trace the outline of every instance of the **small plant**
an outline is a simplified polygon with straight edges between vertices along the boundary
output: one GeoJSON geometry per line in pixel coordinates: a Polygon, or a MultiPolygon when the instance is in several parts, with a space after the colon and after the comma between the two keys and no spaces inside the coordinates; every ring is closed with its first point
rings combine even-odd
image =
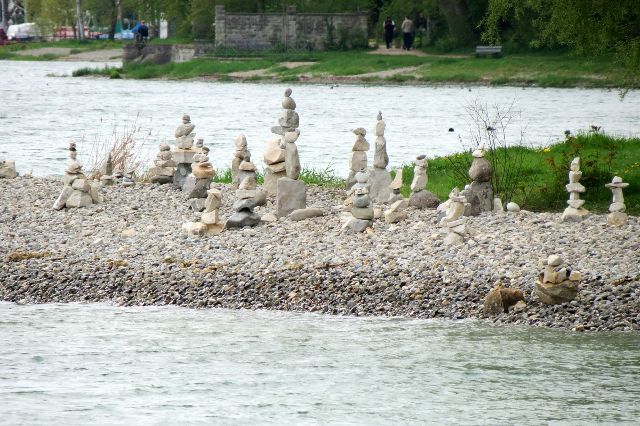
{"type": "Polygon", "coordinates": [[[7,259],[10,262],[16,262],[24,260],[42,258],[50,256],[51,253],[47,251],[42,252],[24,251],[15,251],[8,254],[7,259]]]}

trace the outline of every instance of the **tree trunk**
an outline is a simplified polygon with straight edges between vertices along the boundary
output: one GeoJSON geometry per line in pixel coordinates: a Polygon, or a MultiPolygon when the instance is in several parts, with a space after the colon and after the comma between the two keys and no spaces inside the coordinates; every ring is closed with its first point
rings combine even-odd
{"type": "Polygon", "coordinates": [[[82,13],[81,0],[76,0],[77,25],[78,29],[77,35],[79,40],[84,40],[84,25],[82,13]]]}
{"type": "Polygon", "coordinates": [[[265,10],[265,0],[256,0],[256,9],[257,13],[263,13],[265,10]]]}
{"type": "Polygon", "coordinates": [[[2,20],[2,22],[1,27],[6,31],[8,27],[8,21],[9,9],[8,0],[1,0],[2,20]]]}
{"type": "Polygon", "coordinates": [[[458,46],[463,46],[467,45],[473,41],[474,37],[472,26],[469,20],[466,0],[439,0],[440,6],[443,11],[447,21],[450,36],[453,38],[458,46]]]}

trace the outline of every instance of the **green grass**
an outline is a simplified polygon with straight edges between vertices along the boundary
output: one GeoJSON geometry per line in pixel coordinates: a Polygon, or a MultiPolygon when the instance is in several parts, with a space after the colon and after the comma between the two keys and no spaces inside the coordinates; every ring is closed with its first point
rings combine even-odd
{"type": "MultiPolygon", "coordinates": [[[[336,175],[332,168],[329,166],[323,169],[313,168],[302,168],[299,179],[309,185],[313,185],[322,186],[330,188],[344,188],[346,183],[345,179],[336,175]]],[[[232,183],[232,177],[231,168],[220,170],[213,180],[213,182],[224,183],[228,184],[232,183]]],[[[256,171],[257,183],[261,185],[264,181],[264,171],[256,171]]]]}
{"type": "MultiPolygon", "coordinates": [[[[596,133],[585,133],[542,149],[534,149],[522,147],[511,147],[507,149],[513,154],[520,151],[521,156],[514,156],[521,164],[518,176],[517,187],[511,199],[502,199],[503,203],[513,201],[519,204],[522,208],[533,211],[561,211],[565,208],[568,195],[564,187],[568,182],[569,163],[576,156],[581,157],[582,183],[586,188],[586,192],[580,196],[586,200],[585,208],[595,213],[606,213],[612,198],[611,191],[603,186],[616,175],[621,177],[631,185],[624,190],[625,202],[628,212],[635,215],[640,214],[640,138],[618,138],[596,133]]],[[[458,153],[448,156],[432,158],[428,160],[428,172],[429,180],[427,188],[445,202],[452,188],[458,187],[461,191],[470,179],[461,177],[455,171],[454,164],[461,164],[465,171],[472,160],[469,153],[458,153]]],[[[413,164],[403,165],[403,196],[409,196],[410,192],[409,186],[413,177],[413,164]]]]}

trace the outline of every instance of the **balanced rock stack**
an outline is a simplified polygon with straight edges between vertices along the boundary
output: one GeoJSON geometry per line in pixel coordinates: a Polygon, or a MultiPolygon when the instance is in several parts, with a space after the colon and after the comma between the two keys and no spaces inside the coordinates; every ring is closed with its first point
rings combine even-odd
{"type": "Polygon", "coordinates": [[[463,243],[467,233],[466,226],[467,218],[463,216],[465,211],[466,200],[465,197],[460,194],[458,188],[454,188],[449,194],[448,207],[445,217],[441,219],[440,223],[446,230],[447,235],[444,240],[445,246],[457,245],[463,243]]]}
{"type": "Polygon", "coordinates": [[[464,189],[462,193],[467,201],[465,216],[476,216],[484,212],[491,212],[493,209],[493,203],[494,197],[492,185],[493,169],[490,162],[485,157],[485,148],[483,143],[472,153],[473,158],[471,166],[468,173],[472,181],[470,185],[464,189]]]}
{"type": "Polygon", "coordinates": [[[205,207],[205,202],[212,180],[216,173],[209,161],[208,153],[210,148],[202,147],[200,152],[193,156],[192,171],[186,178],[183,187],[183,192],[187,193],[187,198],[192,200],[190,205],[194,211],[202,211],[205,207]]]}
{"type": "Polygon", "coordinates": [[[222,197],[222,192],[215,188],[210,188],[207,193],[208,194],[205,203],[205,208],[203,213],[199,222],[187,222],[182,225],[182,229],[188,233],[195,235],[216,235],[222,232],[225,227],[225,223],[220,220],[219,213],[219,208],[221,207],[222,197]]]}
{"type": "Polygon", "coordinates": [[[386,148],[386,141],[384,134],[386,125],[382,118],[381,111],[377,116],[377,121],[375,129],[375,133],[376,137],[373,167],[369,170],[370,194],[371,200],[375,203],[383,203],[387,202],[390,196],[390,187],[391,179],[389,171],[386,169],[389,163],[389,159],[386,148]]]}
{"type": "Polygon", "coordinates": [[[586,188],[581,184],[579,182],[583,173],[580,170],[580,157],[575,157],[570,164],[569,179],[569,184],[566,185],[566,190],[570,194],[569,199],[567,202],[568,206],[564,211],[561,218],[562,222],[568,221],[573,222],[579,222],[590,213],[583,206],[585,201],[580,199],[580,193],[585,192],[586,188]]]}
{"type": "Polygon", "coordinates": [[[125,187],[130,187],[135,186],[135,182],[134,173],[132,170],[130,170],[126,172],[122,178],[121,185],[125,187]]]}
{"type": "Polygon", "coordinates": [[[437,208],[441,201],[432,193],[425,189],[428,181],[427,172],[427,161],[425,155],[420,155],[415,159],[414,174],[414,178],[411,185],[412,194],[410,196],[408,205],[419,209],[432,208],[437,208]]]}
{"type": "Polygon", "coordinates": [[[581,274],[577,271],[573,271],[569,268],[560,267],[563,262],[559,255],[550,255],[547,260],[544,271],[539,276],[534,285],[534,290],[541,302],[546,304],[553,305],[571,301],[576,297],[578,290],[578,284],[581,279],[581,274]]]}
{"type": "Polygon", "coordinates": [[[235,193],[237,198],[232,207],[235,212],[226,222],[226,228],[237,228],[247,226],[254,226],[260,223],[260,215],[253,211],[255,207],[261,206],[266,204],[266,194],[257,189],[256,172],[256,167],[250,160],[250,154],[247,154],[244,161],[239,166],[239,177],[240,183],[238,188],[235,193]]]}
{"type": "Polygon", "coordinates": [[[614,176],[611,183],[605,184],[605,186],[611,190],[613,195],[613,199],[609,209],[610,213],[607,217],[608,224],[614,226],[619,226],[625,224],[628,218],[627,214],[625,213],[626,207],[624,203],[623,188],[629,187],[629,183],[624,183],[620,177],[614,176]]]}
{"type": "Polygon", "coordinates": [[[70,208],[76,208],[88,206],[94,203],[98,204],[102,202],[102,197],[99,193],[99,187],[92,185],[82,172],[82,166],[77,160],[76,144],[72,141],[69,147],[70,155],[70,159],[65,170],[64,187],[60,195],[53,205],[54,209],[59,210],[65,207],[70,208]]]}
{"type": "MultiPolygon", "coordinates": [[[[277,195],[277,183],[280,178],[287,177],[286,163],[287,151],[286,133],[291,131],[296,132],[299,122],[299,116],[295,110],[296,106],[295,102],[291,97],[291,89],[287,89],[281,105],[283,110],[279,121],[279,125],[272,127],[271,132],[279,136],[269,139],[266,143],[266,148],[264,154],[265,171],[264,182],[264,189],[269,197],[277,195]]],[[[291,151],[295,146],[295,152],[289,154],[295,156],[294,163],[290,167],[296,168],[295,162],[297,158],[297,167],[300,167],[297,155],[297,148],[294,141],[291,151]]],[[[289,139],[295,138],[292,134],[289,139]]],[[[300,135],[298,130],[296,138],[300,135]]]]}
{"type": "Polygon", "coordinates": [[[113,169],[112,155],[113,154],[109,153],[106,161],[101,171],[100,183],[104,186],[112,186],[115,182],[114,172],[113,169]]]}
{"type": "Polygon", "coordinates": [[[161,143],[159,146],[159,150],[154,161],[154,166],[149,171],[152,183],[163,184],[167,184],[173,182],[173,178],[175,171],[176,164],[174,161],[169,145],[165,143],[161,143]]]}
{"type": "Polygon", "coordinates": [[[401,190],[403,182],[403,168],[398,168],[394,178],[389,185],[390,192],[389,197],[387,200],[387,204],[392,204],[400,200],[404,199],[401,194],[401,190]]]}
{"type": "Polygon", "coordinates": [[[0,160],[0,178],[12,179],[17,178],[18,174],[16,170],[15,161],[0,160]]]}
{"type": "Polygon", "coordinates": [[[235,150],[234,157],[232,161],[231,172],[232,170],[232,189],[234,190],[238,189],[239,183],[238,177],[240,164],[242,163],[247,155],[250,155],[248,148],[247,140],[245,135],[240,133],[235,140],[235,150]]]}
{"type": "Polygon", "coordinates": [[[356,181],[355,176],[359,171],[367,169],[367,153],[370,147],[369,142],[365,139],[366,131],[364,128],[358,128],[352,131],[357,137],[352,149],[352,156],[349,163],[350,171],[349,175],[346,181],[346,187],[348,191],[350,189],[355,185],[356,181]]]}
{"type": "Polygon", "coordinates": [[[374,213],[369,194],[369,173],[364,169],[355,174],[356,183],[351,187],[351,196],[352,204],[351,213],[352,217],[343,226],[343,231],[364,232],[367,228],[372,226],[372,221],[374,217],[374,213]]]}
{"type": "Polygon", "coordinates": [[[177,127],[175,132],[176,144],[176,149],[172,152],[173,159],[176,164],[176,168],[173,179],[174,186],[182,190],[187,177],[191,172],[191,165],[193,162],[193,157],[198,151],[193,146],[195,134],[193,131],[195,129],[195,125],[191,123],[190,116],[186,114],[182,116],[182,124],[177,127]]]}
{"type": "MultiPolygon", "coordinates": [[[[285,161],[284,160],[286,177],[276,176],[276,214],[277,218],[286,216],[295,210],[306,209],[306,189],[304,183],[299,180],[301,169],[300,161],[296,142],[300,134],[299,127],[299,117],[295,110],[296,105],[294,100],[290,96],[292,92],[290,88],[285,91],[285,96],[282,102],[283,110],[279,122],[279,126],[272,127],[272,132],[283,136],[279,148],[284,149],[285,161]]],[[[275,168],[271,170],[275,173],[278,173],[275,168]]]]}

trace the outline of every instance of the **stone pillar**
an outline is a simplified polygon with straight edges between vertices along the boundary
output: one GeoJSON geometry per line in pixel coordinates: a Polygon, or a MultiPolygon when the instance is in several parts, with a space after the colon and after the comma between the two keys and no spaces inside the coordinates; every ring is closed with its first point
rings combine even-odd
{"type": "Polygon", "coordinates": [[[297,9],[295,5],[289,5],[287,7],[284,32],[285,34],[285,44],[284,42],[286,48],[295,48],[297,45],[297,18],[296,20],[297,9]]]}
{"type": "Polygon", "coordinates": [[[224,5],[215,5],[215,47],[225,47],[226,25],[226,14],[224,5]]]}

